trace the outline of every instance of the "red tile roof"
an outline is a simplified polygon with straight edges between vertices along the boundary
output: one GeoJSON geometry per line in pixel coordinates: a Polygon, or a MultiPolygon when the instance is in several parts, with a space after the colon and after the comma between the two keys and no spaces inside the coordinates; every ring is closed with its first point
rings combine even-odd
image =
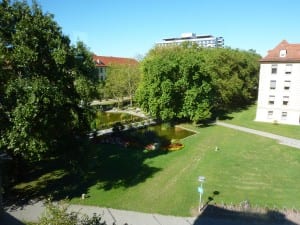
{"type": "Polygon", "coordinates": [[[285,40],[282,41],[282,42],[277,45],[274,49],[268,51],[268,52],[267,56],[261,59],[260,62],[300,62],[300,44],[291,44],[289,43],[285,40]],[[284,57],[280,57],[280,51],[282,50],[286,50],[286,56],[284,57]]]}
{"type": "Polygon", "coordinates": [[[93,59],[96,64],[96,66],[101,67],[106,67],[110,65],[111,64],[122,64],[133,65],[137,65],[138,63],[138,61],[132,58],[128,58],[105,56],[101,56],[93,55],[93,59]]]}

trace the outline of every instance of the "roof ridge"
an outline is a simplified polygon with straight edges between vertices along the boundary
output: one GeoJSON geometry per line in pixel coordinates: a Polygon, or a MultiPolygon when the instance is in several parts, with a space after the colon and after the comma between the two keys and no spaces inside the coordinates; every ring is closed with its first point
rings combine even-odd
{"type": "Polygon", "coordinates": [[[284,40],[282,40],[276,47],[268,51],[268,54],[259,61],[265,62],[272,61],[285,61],[283,62],[294,61],[292,62],[299,61],[300,63],[300,43],[289,43],[288,41],[284,40]],[[285,50],[285,52],[282,52],[282,50],[285,50]]]}

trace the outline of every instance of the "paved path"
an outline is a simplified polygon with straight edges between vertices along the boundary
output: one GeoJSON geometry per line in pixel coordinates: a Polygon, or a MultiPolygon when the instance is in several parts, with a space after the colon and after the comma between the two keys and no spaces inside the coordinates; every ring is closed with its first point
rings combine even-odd
{"type": "MultiPolygon", "coordinates": [[[[99,207],[92,206],[74,205],[70,205],[69,208],[70,212],[79,212],[79,214],[86,215],[92,217],[94,213],[101,216],[102,219],[109,225],[115,224],[118,225],[123,225],[126,223],[129,225],[191,225],[195,223],[196,217],[179,217],[163,215],[156,214],[152,214],[130,211],[99,207]]],[[[21,225],[20,221],[27,221],[36,222],[41,216],[45,208],[43,202],[39,201],[22,207],[10,208],[6,209],[5,221],[0,221],[0,225],[21,225]]]]}
{"type": "MultiPolygon", "coordinates": [[[[261,216],[257,215],[251,219],[247,214],[232,211],[228,211],[228,215],[224,214],[225,210],[216,208],[213,212],[205,209],[199,217],[180,217],[156,214],[145,213],[130,211],[99,207],[94,206],[70,205],[69,210],[71,212],[77,212],[81,215],[87,215],[91,218],[94,213],[101,216],[101,222],[105,221],[107,225],[182,225],[254,225],[252,224],[261,225],[300,225],[300,215],[297,214],[293,215],[286,215],[280,214],[280,218],[276,220],[267,220],[265,214],[261,216]],[[221,210],[222,214],[217,212],[221,210]]],[[[11,208],[7,208],[4,216],[0,218],[0,225],[26,225],[20,221],[35,222],[40,218],[45,208],[44,204],[40,201],[21,207],[11,208]]],[[[210,206],[208,207],[214,208],[214,206],[210,206]]]]}
{"type": "Polygon", "coordinates": [[[300,149],[300,140],[286,137],[270,133],[248,128],[230,124],[218,121],[217,120],[216,124],[222,126],[238,130],[245,132],[254,134],[269,138],[277,140],[280,144],[286,145],[292,147],[300,149]]]}

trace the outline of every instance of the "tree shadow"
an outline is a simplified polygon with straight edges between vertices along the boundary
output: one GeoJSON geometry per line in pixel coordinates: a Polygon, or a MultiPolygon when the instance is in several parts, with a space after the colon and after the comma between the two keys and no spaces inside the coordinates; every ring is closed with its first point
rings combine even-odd
{"type": "Polygon", "coordinates": [[[263,225],[280,225],[278,224],[285,225],[298,225],[286,218],[284,214],[280,212],[271,210],[267,210],[264,212],[258,213],[260,212],[253,212],[250,210],[239,211],[231,209],[227,209],[214,205],[207,205],[202,211],[202,213],[198,216],[193,225],[250,225],[254,224],[263,225]]]}
{"type": "Polygon", "coordinates": [[[4,212],[0,217],[1,223],[1,225],[24,225],[26,224],[22,222],[17,219],[8,213],[4,212]]]}
{"type": "MultiPolygon", "coordinates": [[[[25,179],[8,193],[4,195],[4,202],[7,207],[17,207],[25,204],[29,204],[32,199],[37,200],[35,201],[50,197],[54,200],[61,200],[61,199],[78,197],[87,192],[90,187],[97,184],[97,188],[102,189],[107,191],[112,189],[121,187],[128,188],[143,182],[162,169],[148,165],[145,161],[150,158],[156,157],[163,154],[169,153],[160,149],[146,152],[143,146],[148,143],[158,140],[158,136],[154,133],[146,133],[140,137],[143,144],[137,143],[136,136],[117,132],[102,139],[95,139],[89,143],[75,161],[71,160],[67,163],[58,159],[54,159],[37,163],[28,171],[25,179]],[[127,145],[128,141],[132,143],[127,145]]],[[[169,143],[168,139],[160,137],[160,142],[169,143]]]]}
{"type": "Polygon", "coordinates": [[[254,103],[250,103],[250,104],[243,105],[234,107],[233,109],[224,110],[220,110],[213,112],[213,117],[220,120],[231,120],[234,118],[228,114],[235,113],[237,113],[248,109],[253,106],[254,103]]]}

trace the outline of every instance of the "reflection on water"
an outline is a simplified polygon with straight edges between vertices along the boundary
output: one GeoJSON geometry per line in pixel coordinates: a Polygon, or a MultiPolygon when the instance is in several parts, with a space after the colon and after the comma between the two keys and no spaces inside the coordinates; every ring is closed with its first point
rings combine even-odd
{"type": "Polygon", "coordinates": [[[194,134],[193,132],[183,129],[179,127],[173,126],[169,124],[159,124],[157,125],[156,125],[145,128],[144,129],[152,131],[156,133],[158,135],[156,136],[164,137],[171,140],[172,139],[182,139],[189,136],[194,134]]]}
{"type": "Polygon", "coordinates": [[[130,120],[138,119],[139,117],[130,114],[122,113],[116,113],[100,112],[101,111],[97,112],[96,119],[100,121],[103,124],[119,122],[123,121],[130,120]]]}
{"type": "MultiPolygon", "coordinates": [[[[154,132],[157,136],[162,137],[169,140],[176,139],[182,139],[195,133],[192,132],[176,126],[174,126],[168,123],[162,123],[164,124],[159,124],[150,126],[145,128],[139,129],[138,132],[143,133],[149,131],[154,132]]],[[[106,124],[112,125],[113,124],[117,122],[132,121],[136,121],[141,120],[143,119],[136,116],[124,113],[116,113],[98,112],[97,115],[96,119],[98,122],[98,127],[97,125],[98,130],[102,126],[106,124]]]]}

